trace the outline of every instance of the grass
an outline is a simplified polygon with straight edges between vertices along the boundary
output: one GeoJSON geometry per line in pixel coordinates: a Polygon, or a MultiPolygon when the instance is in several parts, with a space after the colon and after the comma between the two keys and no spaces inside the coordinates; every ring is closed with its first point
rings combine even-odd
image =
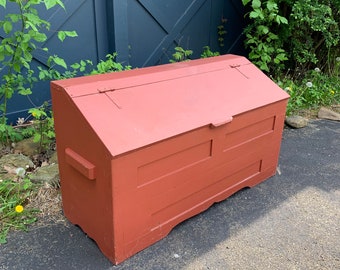
{"type": "Polygon", "coordinates": [[[27,230],[27,226],[35,222],[37,218],[36,219],[36,214],[40,211],[38,210],[27,206],[29,203],[30,198],[35,194],[36,186],[27,178],[18,177],[14,180],[6,179],[0,179],[0,244],[6,243],[7,239],[8,232],[13,229],[18,230],[27,230]]]}
{"type": "Polygon", "coordinates": [[[18,230],[27,231],[30,224],[37,223],[42,226],[51,221],[55,223],[66,222],[61,210],[62,204],[60,190],[47,184],[43,185],[32,183],[27,176],[26,177],[12,180],[0,180],[0,244],[7,243],[8,232],[18,230]]]}

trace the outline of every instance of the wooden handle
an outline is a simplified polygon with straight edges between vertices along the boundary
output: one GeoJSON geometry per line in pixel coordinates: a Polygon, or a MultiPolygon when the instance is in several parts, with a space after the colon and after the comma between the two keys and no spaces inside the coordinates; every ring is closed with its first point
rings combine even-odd
{"type": "Polygon", "coordinates": [[[95,165],[94,165],[90,162],[69,148],[65,148],[65,157],[66,163],[67,163],[90,180],[94,180],[96,178],[95,173],[95,165]]]}
{"type": "Polygon", "coordinates": [[[211,127],[213,127],[214,128],[219,127],[231,122],[233,119],[233,118],[231,115],[230,117],[222,118],[224,119],[217,120],[211,123],[211,127]]]}

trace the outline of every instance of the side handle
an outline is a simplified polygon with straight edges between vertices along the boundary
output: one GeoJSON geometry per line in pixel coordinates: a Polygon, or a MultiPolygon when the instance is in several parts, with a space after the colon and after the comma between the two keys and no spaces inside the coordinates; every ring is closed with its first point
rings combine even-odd
{"type": "Polygon", "coordinates": [[[96,177],[95,172],[95,165],[94,165],[90,162],[69,148],[65,148],[65,157],[66,163],[67,163],[90,180],[95,180],[96,177]]]}

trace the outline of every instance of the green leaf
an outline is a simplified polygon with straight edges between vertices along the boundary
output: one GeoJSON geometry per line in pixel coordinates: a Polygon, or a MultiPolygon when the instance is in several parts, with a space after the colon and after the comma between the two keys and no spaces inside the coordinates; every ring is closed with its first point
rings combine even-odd
{"type": "Polygon", "coordinates": [[[8,16],[11,20],[11,21],[15,23],[19,21],[21,18],[20,14],[8,14],[8,16]]]}
{"type": "Polygon", "coordinates": [[[257,28],[260,33],[263,34],[267,34],[269,32],[269,28],[267,26],[263,25],[259,25],[257,28]]]}
{"type": "Polygon", "coordinates": [[[33,37],[35,41],[36,40],[38,42],[43,42],[47,40],[47,38],[46,34],[37,32],[33,37]]]}
{"type": "Polygon", "coordinates": [[[19,63],[15,62],[13,65],[14,72],[15,71],[19,73],[21,71],[21,67],[19,63]]]}
{"type": "Polygon", "coordinates": [[[46,73],[48,73],[44,70],[40,70],[39,73],[38,77],[39,77],[40,80],[44,80],[46,77],[46,73]]]}
{"type": "Polygon", "coordinates": [[[262,63],[259,68],[262,70],[269,72],[269,69],[266,63],[262,63]]]}
{"type": "Polygon", "coordinates": [[[267,4],[267,9],[270,11],[276,10],[278,8],[276,3],[272,1],[268,1],[267,4]]]}
{"type": "Polygon", "coordinates": [[[65,40],[66,36],[65,32],[63,31],[58,31],[58,39],[63,42],[65,40]]]}
{"type": "Polygon", "coordinates": [[[285,61],[289,59],[287,58],[285,53],[281,53],[277,55],[275,59],[276,59],[280,61],[285,61]]]}
{"type": "Polygon", "coordinates": [[[255,18],[259,17],[260,15],[260,13],[256,11],[251,11],[249,15],[249,17],[254,19],[255,18]]]}
{"type": "Polygon", "coordinates": [[[262,56],[261,54],[261,60],[265,63],[269,63],[271,61],[271,57],[267,54],[263,54],[262,56]]]}
{"type": "Polygon", "coordinates": [[[268,33],[270,34],[268,35],[271,40],[278,40],[279,38],[276,34],[272,33],[268,33]]]}
{"type": "Polygon", "coordinates": [[[252,3],[252,5],[253,9],[257,9],[261,7],[261,1],[259,0],[253,0],[252,3]]]}
{"type": "Polygon", "coordinates": [[[64,31],[66,35],[66,36],[71,37],[77,37],[78,35],[76,31],[64,31]]]}
{"type": "Polygon", "coordinates": [[[242,4],[245,6],[252,0],[242,0],[242,4]]]}
{"type": "Polygon", "coordinates": [[[4,60],[5,56],[3,51],[0,51],[0,62],[2,62],[4,60]]]}
{"type": "Polygon", "coordinates": [[[39,26],[39,25],[44,22],[43,21],[38,15],[31,13],[26,13],[22,16],[26,17],[25,23],[26,22],[31,22],[29,23],[36,25],[34,26],[39,26]]]}
{"type": "Polygon", "coordinates": [[[27,62],[31,62],[33,57],[31,53],[27,50],[26,50],[22,52],[24,53],[23,54],[24,58],[27,62]]]}
{"type": "Polygon", "coordinates": [[[276,21],[279,25],[281,23],[284,24],[288,24],[288,20],[284,17],[278,15],[277,17],[276,15],[276,21]]]}
{"type": "Polygon", "coordinates": [[[60,66],[65,68],[66,69],[67,69],[67,65],[65,61],[63,61],[65,60],[57,56],[54,56],[53,59],[54,63],[60,66]]]}
{"type": "Polygon", "coordinates": [[[42,1],[40,0],[30,0],[29,3],[31,5],[36,5],[40,3],[42,1]]]}
{"type": "Polygon", "coordinates": [[[38,32],[38,30],[34,24],[29,21],[26,21],[25,29],[32,28],[33,31],[38,32]]]}
{"type": "Polygon", "coordinates": [[[52,8],[57,5],[61,6],[64,10],[65,8],[65,7],[62,1],[60,0],[44,0],[45,5],[46,9],[48,9],[52,8]]]}
{"type": "Polygon", "coordinates": [[[56,0],[56,3],[64,9],[65,9],[65,7],[62,1],[60,0],[56,0]]]}
{"type": "Polygon", "coordinates": [[[74,69],[79,69],[80,68],[80,64],[79,63],[75,63],[70,66],[74,69]]]}
{"type": "Polygon", "coordinates": [[[36,142],[40,142],[41,138],[41,137],[40,133],[35,133],[33,137],[33,142],[38,143],[36,142]]]}
{"type": "Polygon", "coordinates": [[[33,108],[29,109],[28,113],[30,113],[35,119],[39,119],[46,116],[46,114],[42,109],[36,108],[33,108]]]}
{"type": "Polygon", "coordinates": [[[7,34],[9,34],[12,30],[13,26],[12,28],[12,23],[8,21],[5,21],[3,25],[4,32],[7,34]]]}
{"type": "Polygon", "coordinates": [[[55,6],[56,2],[55,4],[55,1],[51,0],[46,0],[44,1],[46,9],[49,9],[55,6]]]}
{"type": "Polygon", "coordinates": [[[52,131],[48,131],[47,134],[46,134],[49,139],[51,139],[55,138],[55,132],[52,131]]]}
{"type": "Polygon", "coordinates": [[[13,89],[8,89],[11,91],[7,91],[6,96],[8,99],[12,98],[14,91],[13,89]]]}
{"type": "Polygon", "coordinates": [[[22,56],[20,59],[21,62],[19,63],[28,70],[30,69],[30,65],[28,61],[26,61],[22,56]]]}
{"type": "Polygon", "coordinates": [[[249,56],[253,61],[253,59],[257,59],[260,58],[260,55],[255,53],[256,52],[251,52],[249,55],[249,56]]]}
{"type": "Polygon", "coordinates": [[[32,92],[30,88],[23,88],[18,91],[19,94],[24,96],[32,94],[32,92]]]}
{"type": "Polygon", "coordinates": [[[24,179],[24,183],[23,188],[25,190],[30,189],[28,188],[32,187],[32,184],[30,180],[28,179],[24,179]]]}
{"type": "Polygon", "coordinates": [[[31,35],[27,34],[25,34],[24,33],[22,42],[25,43],[29,42],[31,38],[31,35]]]}
{"type": "Polygon", "coordinates": [[[5,9],[6,7],[6,0],[0,0],[0,5],[4,7],[5,9]]]}
{"type": "Polygon", "coordinates": [[[66,37],[76,37],[78,36],[76,32],[77,31],[60,31],[59,30],[58,35],[59,40],[63,42],[64,41],[66,37]]]}

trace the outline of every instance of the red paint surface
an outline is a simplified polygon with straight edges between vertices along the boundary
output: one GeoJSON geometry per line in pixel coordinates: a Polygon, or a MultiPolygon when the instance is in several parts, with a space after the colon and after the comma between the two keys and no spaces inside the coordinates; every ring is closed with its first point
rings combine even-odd
{"type": "Polygon", "coordinates": [[[172,228],[180,222],[206,209],[213,203],[224,199],[243,187],[252,186],[275,174],[288,95],[245,58],[231,55],[108,74],[52,82],[52,95],[63,201],[65,214],[72,222],[80,225],[96,242],[105,255],[114,263],[118,263],[167,235],[172,228]]]}

